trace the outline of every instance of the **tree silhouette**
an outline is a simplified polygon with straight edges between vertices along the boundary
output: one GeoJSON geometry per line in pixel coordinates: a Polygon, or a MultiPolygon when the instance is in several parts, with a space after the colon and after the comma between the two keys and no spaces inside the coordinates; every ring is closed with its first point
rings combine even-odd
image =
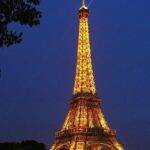
{"type": "Polygon", "coordinates": [[[44,144],[43,143],[39,143],[35,141],[24,141],[20,143],[0,143],[0,150],[46,150],[46,148],[44,144]]]}
{"type": "Polygon", "coordinates": [[[41,13],[38,9],[39,3],[40,5],[40,0],[0,0],[0,47],[9,46],[21,42],[23,38],[23,34],[24,33],[11,30],[9,30],[8,26],[13,23],[17,23],[17,24],[30,26],[30,27],[39,25],[40,23],[41,13]]]}

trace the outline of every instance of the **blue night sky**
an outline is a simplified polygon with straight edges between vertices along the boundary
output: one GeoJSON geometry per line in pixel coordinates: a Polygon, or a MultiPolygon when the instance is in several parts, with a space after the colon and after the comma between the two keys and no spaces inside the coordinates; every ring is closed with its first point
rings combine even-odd
{"type": "MultiPolygon", "coordinates": [[[[77,12],[81,1],[44,0],[41,4],[40,8],[43,16],[39,27],[30,29],[18,26],[13,26],[13,28],[17,28],[24,31],[24,40],[21,44],[5,48],[0,49],[0,67],[2,71],[2,76],[0,80],[0,142],[9,141],[19,141],[29,139],[37,140],[43,142],[48,146],[53,143],[54,136],[54,132],[61,127],[68,108],[69,100],[72,95],[73,81],[75,69],[75,61],[77,42],[78,21],[77,12]]],[[[107,120],[111,126],[117,130],[118,139],[124,144],[125,150],[148,150],[150,146],[150,68],[150,0],[94,0],[90,7],[90,28],[94,69],[98,95],[102,97],[102,105],[107,120]]]]}

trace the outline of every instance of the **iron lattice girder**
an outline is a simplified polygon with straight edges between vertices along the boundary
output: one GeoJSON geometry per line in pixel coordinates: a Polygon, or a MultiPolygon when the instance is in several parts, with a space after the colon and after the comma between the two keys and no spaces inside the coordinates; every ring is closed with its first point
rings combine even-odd
{"type": "Polygon", "coordinates": [[[92,136],[99,137],[100,140],[103,136],[103,138],[111,137],[115,137],[116,135],[116,131],[112,129],[108,131],[109,130],[104,130],[100,128],[92,127],[94,128],[85,128],[79,127],[81,128],[76,128],[65,130],[63,130],[56,132],[55,137],[57,139],[61,139],[59,140],[66,138],[70,138],[76,136],[81,136],[88,137],[92,136]]]}
{"type": "Polygon", "coordinates": [[[90,38],[89,34],[89,30],[88,19],[89,11],[86,6],[85,8],[84,6],[80,8],[78,13],[79,19],[79,31],[78,40],[77,57],[76,72],[75,77],[73,94],[84,93],[88,92],[89,93],[95,94],[96,93],[96,89],[95,84],[93,70],[92,64],[91,49],[90,38]]]}
{"type": "Polygon", "coordinates": [[[79,94],[74,96],[71,100],[69,110],[66,118],[62,129],[64,130],[68,130],[68,129],[84,127],[85,128],[91,128],[95,127],[100,128],[105,130],[109,130],[109,128],[102,112],[100,105],[100,99],[95,95],[89,93],[85,93],[83,94],[79,94]]]}
{"type": "Polygon", "coordinates": [[[109,128],[101,110],[100,101],[100,100],[97,96],[90,93],[79,93],[81,94],[74,95],[70,102],[69,110],[63,126],[61,130],[55,133],[55,143],[51,149],[49,150],[59,150],[64,147],[67,147],[67,150],[94,150],[93,147],[95,145],[99,146],[106,147],[106,150],[123,150],[123,149],[116,139],[116,131],[112,129],[109,128]],[[83,118],[85,114],[87,118],[86,117],[87,124],[83,124],[83,122],[82,118],[83,118]],[[89,119],[89,111],[94,112],[91,117],[89,119]],[[90,127],[90,120],[90,119],[91,119],[92,125],[94,126],[90,127]],[[79,122],[75,125],[75,120],[79,122]],[[85,109],[86,111],[85,113],[82,109],[85,109]],[[80,106],[81,109],[79,109],[80,106]],[[76,115],[79,114],[81,115],[76,115]]]}
{"type": "Polygon", "coordinates": [[[70,108],[75,108],[79,106],[80,104],[80,106],[84,106],[88,108],[100,108],[100,100],[97,96],[90,93],[86,93],[82,94],[83,93],[79,94],[78,94],[74,96],[73,97],[71,100],[70,104],[70,108]]]}

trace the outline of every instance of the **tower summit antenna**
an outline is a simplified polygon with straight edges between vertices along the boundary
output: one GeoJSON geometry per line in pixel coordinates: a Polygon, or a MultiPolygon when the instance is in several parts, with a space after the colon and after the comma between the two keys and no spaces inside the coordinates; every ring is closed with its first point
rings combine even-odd
{"type": "Polygon", "coordinates": [[[85,0],[82,0],[82,7],[83,7],[87,6],[85,4],[85,0]]]}

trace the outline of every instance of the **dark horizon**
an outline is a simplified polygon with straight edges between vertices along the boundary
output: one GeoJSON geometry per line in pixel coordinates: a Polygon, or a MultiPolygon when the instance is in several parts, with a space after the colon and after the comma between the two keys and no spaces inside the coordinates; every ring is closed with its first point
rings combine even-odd
{"type": "MultiPolygon", "coordinates": [[[[42,1],[41,5],[42,17],[40,26],[32,29],[13,26],[13,28],[18,28],[25,31],[23,43],[7,48],[0,49],[0,66],[2,73],[0,80],[0,142],[7,142],[29,140],[36,140],[44,143],[48,146],[53,143],[55,131],[61,128],[62,124],[67,112],[69,100],[72,96],[73,84],[75,69],[78,23],[77,11],[80,5],[80,0],[75,2],[69,1],[65,3],[59,0],[51,1],[42,1]]],[[[149,117],[150,113],[149,106],[150,72],[149,68],[150,64],[150,17],[150,11],[149,9],[150,1],[147,0],[143,1],[138,0],[134,1],[95,1],[90,6],[90,20],[89,18],[94,71],[97,90],[98,95],[102,98],[102,105],[106,119],[112,128],[116,129],[118,138],[124,146],[126,150],[141,150],[150,148],[150,122],[149,117]]]]}

